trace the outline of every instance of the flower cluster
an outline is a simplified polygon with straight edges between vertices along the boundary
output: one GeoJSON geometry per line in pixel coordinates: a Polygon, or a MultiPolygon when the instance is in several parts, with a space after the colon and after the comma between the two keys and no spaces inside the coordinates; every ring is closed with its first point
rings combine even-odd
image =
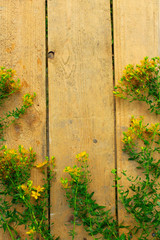
{"type": "MultiPolygon", "coordinates": [[[[14,109],[16,110],[9,111],[3,114],[4,116],[2,117],[1,115],[0,120],[0,141],[5,141],[4,136],[4,132],[11,124],[15,122],[16,119],[20,118],[20,116],[26,112],[26,109],[33,105],[33,99],[35,98],[36,94],[34,93],[33,95],[27,94],[26,93],[23,97],[23,105],[19,108],[14,109]]],[[[15,71],[14,71],[10,69],[6,69],[3,67],[1,67],[0,70],[0,107],[6,98],[7,99],[10,95],[14,93],[20,89],[20,80],[14,80],[15,71]]]]}
{"type": "Polygon", "coordinates": [[[54,178],[54,173],[53,169],[55,165],[53,156],[49,162],[48,158],[47,156],[45,161],[39,164],[35,164],[36,158],[36,154],[31,147],[27,150],[21,144],[17,150],[7,148],[7,146],[3,146],[0,150],[0,184],[3,184],[3,193],[1,190],[0,193],[4,198],[0,198],[2,212],[0,212],[0,216],[2,220],[0,223],[0,228],[4,223],[3,218],[5,221],[5,225],[6,223],[9,230],[10,228],[10,223],[15,223],[16,228],[11,228],[10,233],[12,237],[13,232],[18,237],[18,233],[16,229],[18,225],[23,225],[30,230],[25,233],[32,237],[35,233],[40,235],[44,239],[54,239],[54,236],[50,234],[48,227],[47,208],[48,210],[48,193],[50,185],[50,181],[54,178]],[[30,180],[31,175],[31,171],[34,166],[38,170],[42,170],[41,173],[45,175],[42,186],[38,185],[39,186],[34,185],[32,180],[30,180]],[[17,207],[21,204],[23,208],[23,212],[18,212],[17,207]],[[8,202],[8,196],[10,200],[8,202]],[[48,175],[46,174],[47,172],[48,169],[48,175]]]}
{"type": "Polygon", "coordinates": [[[75,183],[79,182],[83,179],[84,180],[83,178],[85,174],[84,169],[84,167],[87,167],[88,155],[86,152],[82,152],[78,154],[77,153],[76,158],[77,160],[80,165],[80,167],[76,165],[72,166],[74,167],[67,166],[64,170],[64,172],[69,173],[70,177],[71,178],[67,178],[65,179],[61,178],[61,182],[64,188],[70,188],[72,183],[75,182],[75,183]]]}
{"type": "Polygon", "coordinates": [[[31,228],[30,229],[30,230],[25,233],[29,235],[29,236],[33,236],[36,232],[35,227],[31,228]]]}
{"type": "MultiPolygon", "coordinates": [[[[137,169],[142,169],[141,176],[132,177],[134,176],[127,176],[126,171],[122,171],[122,173],[127,179],[130,183],[130,187],[126,190],[119,184],[117,184],[117,188],[119,193],[119,198],[123,204],[128,213],[132,215],[136,221],[135,227],[130,226],[130,231],[133,236],[139,233],[141,237],[137,239],[150,239],[151,233],[154,233],[155,239],[160,239],[160,232],[159,228],[160,224],[159,214],[160,210],[159,197],[160,186],[159,182],[160,172],[160,162],[159,158],[160,150],[160,123],[150,124],[144,124],[144,117],[136,118],[132,115],[130,126],[127,131],[123,133],[124,137],[123,138],[124,147],[123,151],[127,152],[129,156],[128,160],[132,161],[136,161],[136,165],[137,169]]],[[[116,179],[117,183],[120,179],[117,175],[116,179]]],[[[112,171],[116,176],[116,171],[112,171]]]]}
{"type": "Polygon", "coordinates": [[[17,152],[15,149],[9,149],[6,145],[0,148],[0,178],[3,183],[8,186],[8,187],[13,186],[13,182],[17,185],[26,181],[30,176],[30,171],[33,166],[36,159],[36,154],[34,153],[32,148],[29,148],[29,150],[25,149],[22,144],[19,147],[17,152]],[[16,183],[15,181],[16,178],[16,183]]]}
{"type": "Polygon", "coordinates": [[[36,187],[37,186],[33,186],[33,181],[30,180],[26,183],[28,184],[23,184],[19,187],[24,191],[24,195],[29,195],[35,199],[39,199],[37,198],[40,197],[40,192],[43,192],[44,191],[44,187],[41,187],[40,185],[36,187]]]}
{"type": "Polygon", "coordinates": [[[81,173],[82,175],[81,171],[81,167],[80,169],[79,167],[75,165],[75,167],[74,165],[72,169],[70,166],[69,166],[64,169],[64,172],[69,173],[69,174],[71,178],[72,179],[66,178],[67,179],[61,178],[61,182],[64,188],[71,188],[72,181],[73,182],[78,182],[80,181],[81,173]]]}
{"type": "MultiPolygon", "coordinates": [[[[88,169],[88,155],[85,151],[76,155],[78,165],[71,167],[69,166],[64,169],[64,172],[69,174],[68,178],[61,178],[62,185],[65,190],[68,204],[69,203],[69,208],[73,209],[73,229],[69,232],[74,240],[76,233],[75,229],[76,225],[80,225],[83,224],[84,228],[94,240],[99,238],[94,237],[96,236],[100,237],[99,239],[108,239],[106,240],[117,239],[125,239],[123,233],[120,238],[117,238],[117,222],[111,217],[110,210],[106,211],[104,210],[105,206],[100,206],[93,198],[94,192],[90,193],[88,191],[89,186],[88,186],[91,181],[90,176],[90,172],[88,169]]],[[[121,223],[120,226],[121,228],[121,223]]]]}
{"type": "MultiPolygon", "coordinates": [[[[35,234],[41,238],[49,240],[55,239],[51,233],[48,224],[47,212],[49,207],[49,194],[50,182],[54,176],[54,157],[49,161],[47,156],[44,162],[34,165],[36,158],[36,154],[31,147],[26,150],[21,144],[18,149],[18,150],[7,148],[7,146],[2,146],[0,149],[0,183],[1,187],[0,194],[0,228],[3,228],[5,233],[7,229],[11,239],[15,239],[20,240],[19,227],[23,225],[25,229],[30,229],[25,233],[29,235],[30,239],[33,239],[35,234]],[[33,167],[41,170],[40,174],[44,174],[43,178],[43,185],[35,186],[30,178],[31,176],[31,171],[33,167]]],[[[28,94],[23,95],[23,103],[20,108],[13,109],[12,111],[5,112],[0,118],[0,141],[4,141],[4,131],[22,115],[26,112],[26,109],[33,105],[33,100],[37,94],[32,95],[28,94]]],[[[14,80],[15,72],[10,69],[6,69],[2,67],[0,70],[0,107],[3,102],[6,99],[12,94],[20,89],[20,80],[14,80]]]]}
{"type": "Polygon", "coordinates": [[[76,159],[81,162],[89,161],[88,160],[88,155],[85,151],[83,152],[82,152],[76,155],[76,159]]]}
{"type": "Polygon", "coordinates": [[[48,157],[46,157],[46,159],[42,162],[35,165],[35,167],[39,169],[43,169],[45,167],[50,167],[52,164],[53,169],[55,166],[55,158],[53,155],[49,161],[48,157]]]}
{"type": "Polygon", "coordinates": [[[15,71],[11,69],[5,69],[4,67],[0,67],[0,105],[2,104],[2,100],[6,98],[9,98],[7,97],[20,89],[20,83],[19,79],[17,80],[14,79],[15,73],[15,71]]]}
{"type": "Polygon", "coordinates": [[[72,177],[77,176],[75,177],[80,176],[80,174],[81,168],[80,168],[75,165],[75,166],[72,167],[74,168],[69,167],[69,166],[64,169],[64,172],[68,172],[72,177]]]}
{"type": "Polygon", "coordinates": [[[33,104],[33,99],[35,98],[36,94],[34,93],[33,95],[27,94],[26,93],[23,97],[23,105],[26,106],[32,106],[33,104]]]}
{"type": "Polygon", "coordinates": [[[160,139],[160,123],[152,124],[151,125],[147,124],[144,123],[144,117],[135,118],[133,115],[131,118],[130,126],[126,132],[123,132],[124,138],[123,136],[124,150],[126,151],[130,151],[135,147],[133,146],[138,146],[137,144],[140,139],[142,141],[144,145],[148,146],[153,140],[157,141],[156,140],[160,139]]]}
{"type": "Polygon", "coordinates": [[[159,78],[160,78],[159,74],[160,66],[160,58],[158,57],[157,57],[150,59],[146,57],[142,60],[140,65],[136,65],[136,67],[130,64],[126,66],[124,72],[123,70],[123,75],[117,86],[115,86],[115,91],[113,92],[115,96],[125,99],[129,98],[130,102],[131,101],[137,100],[146,102],[149,106],[149,111],[157,113],[155,114],[160,114],[160,83],[159,78]]]}
{"type": "MultiPolygon", "coordinates": [[[[123,151],[127,153],[129,157],[128,160],[136,162],[136,167],[142,175],[134,176],[127,176],[127,171],[123,170],[122,173],[130,183],[127,189],[126,189],[117,182],[122,178],[117,175],[117,170],[112,170],[112,173],[115,174],[115,180],[117,189],[119,194],[119,198],[126,210],[135,220],[134,226],[128,226],[129,236],[136,238],[137,234],[139,240],[145,239],[145,240],[153,238],[158,240],[160,237],[160,220],[159,216],[160,210],[159,196],[160,188],[159,178],[160,176],[160,161],[159,157],[160,151],[160,123],[150,124],[145,124],[143,117],[136,118],[132,115],[130,125],[127,131],[123,133],[123,140],[124,146],[123,151]]],[[[157,57],[150,59],[146,56],[142,62],[141,60],[141,65],[136,65],[136,67],[129,65],[124,69],[123,75],[119,83],[115,88],[114,95],[118,97],[132,101],[136,100],[146,102],[149,106],[149,111],[160,115],[160,77],[159,73],[160,69],[160,58],[157,57]]]]}

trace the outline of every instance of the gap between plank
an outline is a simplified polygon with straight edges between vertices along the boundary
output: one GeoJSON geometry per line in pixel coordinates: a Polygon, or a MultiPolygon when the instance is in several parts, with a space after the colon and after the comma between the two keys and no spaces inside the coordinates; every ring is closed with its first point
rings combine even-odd
{"type": "MultiPolygon", "coordinates": [[[[46,89],[46,152],[48,159],[50,159],[49,144],[49,92],[48,75],[48,3],[47,1],[49,0],[45,0],[45,33],[46,39],[45,37],[46,54],[46,83],[45,81],[46,87],[45,85],[46,89]]],[[[48,227],[50,233],[50,181],[47,183],[49,184],[48,195],[48,227]]],[[[49,174],[49,170],[47,170],[47,176],[49,179],[50,172],[49,174]]]]}
{"type": "MultiPolygon", "coordinates": [[[[111,28],[112,44],[112,64],[113,80],[113,89],[115,85],[115,69],[114,52],[114,27],[113,10],[113,1],[115,0],[110,0],[110,7],[111,23],[111,28]]],[[[117,171],[117,139],[116,124],[117,126],[116,121],[116,101],[114,96],[114,138],[115,154],[115,168],[117,171]]],[[[118,223],[119,219],[118,214],[118,190],[116,186],[117,186],[117,182],[116,177],[117,177],[117,173],[116,172],[115,181],[115,209],[117,224],[117,232],[119,236],[118,223]]]]}

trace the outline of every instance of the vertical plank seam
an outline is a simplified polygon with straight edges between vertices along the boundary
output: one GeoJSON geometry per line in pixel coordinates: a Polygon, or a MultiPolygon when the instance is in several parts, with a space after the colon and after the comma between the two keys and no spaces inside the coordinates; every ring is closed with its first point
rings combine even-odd
{"type": "MultiPolygon", "coordinates": [[[[46,49],[45,54],[46,52],[46,70],[45,68],[46,76],[46,82],[45,80],[46,86],[45,86],[46,88],[46,153],[48,158],[50,159],[49,142],[49,91],[48,74],[48,0],[45,0],[45,43],[46,49]]],[[[48,193],[48,223],[49,233],[50,231],[50,199],[50,182],[48,182],[49,186],[48,193]]],[[[49,172],[49,168],[47,171],[47,177],[49,178],[50,173],[49,172]]]]}
{"type": "MultiPolygon", "coordinates": [[[[111,28],[112,44],[112,66],[113,76],[112,74],[113,78],[113,89],[115,85],[115,67],[114,56],[115,58],[114,53],[114,28],[113,11],[113,4],[114,0],[110,0],[110,7],[111,23],[111,28]]],[[[113,97],[114,99],[113,98],[114,106],[114,138],[115,154],[115,168],[117,171],[117,135],[116,124],[117,126],[116,119],[116,102],[115,97],[113,97]]],[[[116,181],[117,174],[115,177],[115,211],[117,223],[118,226],[118,218],[119,220],[118,215],[118,190],[116,186],[117,186],[117,179],[116,181]]],[[[118,228],[117,227],[118,236],[119,234],[118,228]]]]}

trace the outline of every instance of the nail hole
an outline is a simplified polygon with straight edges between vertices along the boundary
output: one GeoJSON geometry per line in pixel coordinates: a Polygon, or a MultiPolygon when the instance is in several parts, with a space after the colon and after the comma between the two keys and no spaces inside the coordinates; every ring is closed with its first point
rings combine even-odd
{"type": "Polygon", "coordinates": [[[54,57],[55,52],[51,51],[49,52],[48,53],[48,58],[53,59],[54,57]]]}
{"type": "Polygon", "coordinates": [[[97,139],[93,139],[93,143],[97,143],[98,142],[97,139]]]}

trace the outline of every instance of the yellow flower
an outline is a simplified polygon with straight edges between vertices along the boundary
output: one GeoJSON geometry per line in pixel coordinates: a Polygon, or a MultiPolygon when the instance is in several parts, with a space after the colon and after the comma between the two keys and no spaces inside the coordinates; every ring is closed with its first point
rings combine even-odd
{"type": "Polygon", "coordinates": [[[38,192],[43,192],[44,188],[39,185],[38,187],[34,187],[37,191],[38,192]]]}
{"type": "Polygon", "coordinates": [[[16,151],[13,149],[12,149],[8,151],[10,152],[8,153],[12,154],[16,154],[16,151]]]}
{"type": "Polygon", "coordinates": [[[160,124],[158,123],[156,124],[150,124],[152,125],[148,128],[148,132],[151,133],[159,134],[160,130],[160,124]]]}
{"type": "Polygon", "coordinates": [[[21,186],[22,190],[24,190],[24,192],[27,188],[27,186],[23,184],[21,186]]]}
{"type": "Polygon", "coordinates": [[[86,162],[88,159],[88,155],[85,151],[83,152],[82,152],[76,155],[77,160],[80,161],[86,162]]]}
{"type": "Polygon", "coordinates": [[[66,179],[61,178],[61,183],[64,188],[71,188],[71,186],[69,186],[70,179],[69,181],[66,177],[66,179]]]}
{"type": "Polygon", "coordinates": [[[75,168],[72,170],[72,174],[76,176],[80,176],[80,168],[75,168]]]}
{"type": "Polygon", "coordinates": [[[32,99],[28,99],[27,102],[29,104],[33,104],[33,103],[32,99]]]}
{"type": "Polygon", "coordinates": [[[81,158],[86,156],[87,155],[85,151],[83,152],[82,152],[76,155],[76,158],[81,158]]]}
{"type": "Polygon", "coordinates": [[[44,167],[48,162],[49,161],[45,161],[43,162],[38,164],[34,167],[40,168],[44,167]]]}
{"type": "Polygon", "coordinates": [[[21,188],[25,193],[25,194],[29,194],[29,190],[27,186],[24,184],[23,185],[22,183],[21,188]]]}
{"type": "Polygon", "coordinates": [[[27,154],[29,152],[27,150],[23,149],[21,151],[22,154],[27,154]]]}
{"type": "Polygon", "coordinates": [[[33,98],[35,97],[35,93],[32,97],[30,94],[27,94],[23,96],[23,104],[27,106],[31,106],[33,103],[33,98]]]}
{"type": "Polygon", "coordinates": [[[62,171],[67,172],[71,172],[72,170],[72,168],[68,166],[69,167],[67,167],[62,171]]]}
{"type": "Polygon", "coordinates": [[[31,235],[35,233],[36,232],[34,226],[33,229],[29,230],[31,231],[26,232],[26,234],[31,235]]]}
{"type": "Polygon", "coordinates": [[[38,199],[38,198],[40,195],[38,192],[34,191],[30,192],[32,193],[31,196],[36,199],[38,199]]]}
{"type": "Polygon", "coordinates": [[[68,183],[64,184],[62,184],[64,188],[71,188],[71,185],[70,187],[68,183]]]}

